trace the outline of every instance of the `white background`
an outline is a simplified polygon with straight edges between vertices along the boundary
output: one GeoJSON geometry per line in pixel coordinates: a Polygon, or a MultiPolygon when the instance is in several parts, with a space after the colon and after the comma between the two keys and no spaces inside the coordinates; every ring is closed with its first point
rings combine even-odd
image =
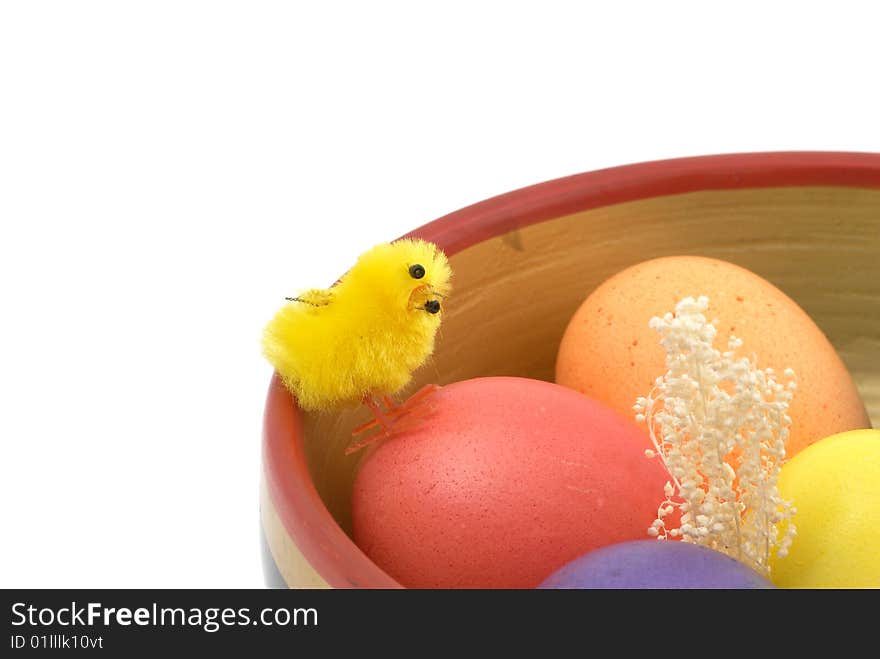
{"type": "Polygon", "coordinates": [[[678,3],[288,2],[3,2],[0,11],[0,587],[245,587],[262,585],[258,543],[258,487],[262,406],[271,370],[259,355],[259,333],[284,296],[303,287],[330,285],[364,249],[468,204],[529,184],[592,169],[667,157],[762,150],[880,150],[880,52],[877,16],[845,2],[678,3]]]}

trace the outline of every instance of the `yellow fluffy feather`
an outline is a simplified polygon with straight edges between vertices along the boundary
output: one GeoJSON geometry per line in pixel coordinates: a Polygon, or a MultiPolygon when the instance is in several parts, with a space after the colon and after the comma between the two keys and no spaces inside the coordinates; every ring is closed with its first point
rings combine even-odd
{"type": "Polygon", "coordinates": [[[292,299],[281,308],[265,328],[262,342],[263,352],[304,410],[324,410],[362,401],[370,397],[394,394],[407,385],[414,370],[421,366],[433,352],[435,335],[440,324],[444,299],[450,288],[451,269],[444,253],[431,243],[415,239],[403,239],[390,243],[380,244],[361,255],[354,266],[331,288],[309,290],[292,299]]]}

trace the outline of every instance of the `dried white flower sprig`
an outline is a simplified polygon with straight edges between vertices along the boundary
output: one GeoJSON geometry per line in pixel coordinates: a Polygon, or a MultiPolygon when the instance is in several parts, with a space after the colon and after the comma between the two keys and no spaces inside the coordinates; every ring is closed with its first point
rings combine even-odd
{"type": "Polygon", "coordinates": [[[796,385],[795,374],[790,368],[784,371],[785,382],[777,382],[773,369],[758,370],[755,359],[736,356],[743,341],[731,335],[726,353],[713,348],[716,330],[703,314],[709,306],[708,297],[685,298],[676,305],[675,312],[651,319],[650,327],[659,333],[666,356],[667,373],[658,379],[649,395],[636,401],[637,422],[646,422],[655,451],[646,451],[648,457],[661,457],[673,479],[665,488],[665,498],[648,533],[658,539],[677,538],[716,549],[741,561],[768,576],[771,551],[785,557],[796,530],[790,519],[795,512],[790,503],[781,499],[776,485],[792,420],[787,413],[796,385]],[[677,507],[682,512],[678,528],[668,528],[667,521],[677,507]],[[779,533],[778,524],[787,521],[785,533],[779,533]]]}

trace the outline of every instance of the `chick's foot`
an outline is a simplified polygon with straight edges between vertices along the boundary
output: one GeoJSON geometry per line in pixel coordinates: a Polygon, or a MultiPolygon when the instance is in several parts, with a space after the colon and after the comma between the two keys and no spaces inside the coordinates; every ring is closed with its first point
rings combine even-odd
{"type": "Polygon", "coordinates": [[[373,397],[364,397],[364,404],[368,406],[373,413],[374,418],[355,428],[352,432],[352,436],[357,436],[378,427],[380,431],[353,443],[346,448],[345,454],[349,455],[381,439],[388,439],[394,434],[413,427],[423,420],[433,408],[430,404],[430,399],[441,387],[435,384],[427,384],[402,403],[397,406],[389,396],[383,396],[383,401],[387,407],[384,411],[373,397]]]}
{"type": "Polygon", "coordinates": [[[398,418],[408,415],[418,410],[427,410],[429,399],[434,394],[442,388],[438,385],[432,384],[425,385],[406,400],[390,412],[393,417],[398,418]]]}

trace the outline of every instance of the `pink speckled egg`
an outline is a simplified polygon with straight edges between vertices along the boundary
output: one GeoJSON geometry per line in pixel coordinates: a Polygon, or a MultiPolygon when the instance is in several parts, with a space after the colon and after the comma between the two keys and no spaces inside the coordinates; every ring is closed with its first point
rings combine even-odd
{"type": "Polygon", "coordinates": [[[583,553],[613,543],[646,538],[668,475],[660,462],[644,457],[650,439],[635,423],[582,394],[548,382],[512,377],[487,377],[449,384],[433,395],[433,411],[416,426],[382,443],[361,464],[354,486],[352,505],[354,540],[375,563],[405,586],[421,588],[529,588],[537,586],[547,575],[583,553]]]}

